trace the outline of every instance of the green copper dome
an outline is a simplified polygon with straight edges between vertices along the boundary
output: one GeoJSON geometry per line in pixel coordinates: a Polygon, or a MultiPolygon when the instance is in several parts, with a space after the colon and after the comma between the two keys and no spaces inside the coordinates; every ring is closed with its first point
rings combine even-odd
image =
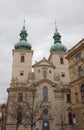
{"type": "Polygon", "coordinates": [[[25,26],[23,26],[23,27],[20,34],[20,39],[18,43],[16,43],[14,47],[16,48],[14,49],[20,49],[31,50],[31,44],[27,42],[27,39],[26,38],[28,34],[27,33],[25,29],[25,26]]]}
{"type": "Polygon", "coordinates": [[[53,38],[54,38],[54,45],[51,46],[50,51],[51,53],[52,51],[59,52],[66,52],[67,50],[66,46],[61,43],[61,36],[59,32],[58,32],[56,28],[55,31],[53,38]]]}

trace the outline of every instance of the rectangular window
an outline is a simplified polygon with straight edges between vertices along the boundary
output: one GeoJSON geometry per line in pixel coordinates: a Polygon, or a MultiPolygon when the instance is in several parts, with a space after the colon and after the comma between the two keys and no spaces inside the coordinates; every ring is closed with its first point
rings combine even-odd
{"type": "Polygon", "coordinates": [[[23,100],[23,93],[18,93],[18,102],[22,102],[23,100]]]}
{"type": "Polygon", "coordinates": [[[71,103],[71,98],[70,94],[67,94],[67,103],[71,103]]]}

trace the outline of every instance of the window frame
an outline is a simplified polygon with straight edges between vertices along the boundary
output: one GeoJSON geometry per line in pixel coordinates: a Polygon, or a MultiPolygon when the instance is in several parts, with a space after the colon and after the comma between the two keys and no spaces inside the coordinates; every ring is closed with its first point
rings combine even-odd
{"type": "Polygon", "coordinates": [[[21,55],[21,60],[20,58],[21,63],[24,63],[25,61],[25,56],[23,55],[21,55]]]}
{"type": "Polygon", "coordinates": [[[45,86],[43,88],[43,101],[46,102],[48,101],[48,88],[49,87],[45,86]]]}
{"type": "Polygon", "coordinates": [[[84,103],[84,84],[82,84],[81,87],[81,95],[82,103],[84,103]]]}
{"type": "Polygon", "coordinates": [[[23,94],[24,93],[20,92],[18,94],[18,102],[23,102],[23,94]]]}
{"type": "Polygon", "coordinates": [[[63,65],[64,63],[64,58],[62,57],[60,57],[60,64],[63,65]]]}
{"type": "Polygon", "coordinates": [[[67,96],[67,103],[71,103],[71,95],[69,93],[65,96],[67,96]]]}

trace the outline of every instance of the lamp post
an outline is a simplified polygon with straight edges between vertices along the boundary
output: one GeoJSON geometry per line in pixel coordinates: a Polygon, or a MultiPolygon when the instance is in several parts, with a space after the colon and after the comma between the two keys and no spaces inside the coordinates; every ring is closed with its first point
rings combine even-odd
{"type": "Polygon", "coordinates": [[[0,112],[0,130],[1,130],[2,126],[2,112],[0,112]]]}
{"type": "Polygon", "coordinates": [[[6,110],[6,105],[4,103],[2,106],[2,123],[1,130],[5,130],[5,116],[6,118],[5,114],[6,110]]]}

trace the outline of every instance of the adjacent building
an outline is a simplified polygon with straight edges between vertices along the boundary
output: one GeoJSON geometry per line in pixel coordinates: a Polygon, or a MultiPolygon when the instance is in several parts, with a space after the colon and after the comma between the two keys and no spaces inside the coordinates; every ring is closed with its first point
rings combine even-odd
{"type": "MultiPolygon", "coordinates": [[[[45,130],[58,130],[62,128],[68,128],[68,130],[71,130],[72,126],[71,102],[70,97],[70,88],[69,84],[70,80],[69,73],[68,62],[66,58],[65,58],[67,54],[67,48],[62,44],[61,40],[61,36],[57,29],[55,29],[55,32],[53,37],[54,39],[54,43],[51,47],[50,50],[50,54],[48,59],[44,58],[32,65],[32,59],[34,51],[33,52],[31,44],[27,41],[27,32],[25,28],[25,26],[23,26],[23,27],[20,34],[20,38],[19,42],[16,43],[13,50],[12,51],[13,55],[12,72],[12,76],[10,86],[8,89],[7,113],[6,128],[6,130],[14,130],[18,129],[19,130],[30,129],[30,126],[26,120],[26,125],[24,119],[25,112],[24,114],[20,112],[20,124],[21,125],[17,126],[17,118],[14,119],[14,115],[9,113],[14,111],[15,110],[17,105],[24,107],[26,102],[28,102],[31,100],[31,96],[30,92],[34,89],[36,94],[36,98],[35,101],[41,100],[39,101],[41,102],[42,100],[42,107],[40,110],[41,115],[38,121],[32,123],[35,123],[34,129],[45,130]]],[[[27,114],[28,110],[27,112],[28,108],[25,111],[27,114]]]]}
{"type": "Polygon", "coordinates": [[[70,79],[70,85],[71,93],[72,109],[73,113],[75,113],[76,117],[76,130],[84,130],[84,39],[81,40],[81,41],[69,50],[66,58],[68,59],[69,63],[70,79]]]}

